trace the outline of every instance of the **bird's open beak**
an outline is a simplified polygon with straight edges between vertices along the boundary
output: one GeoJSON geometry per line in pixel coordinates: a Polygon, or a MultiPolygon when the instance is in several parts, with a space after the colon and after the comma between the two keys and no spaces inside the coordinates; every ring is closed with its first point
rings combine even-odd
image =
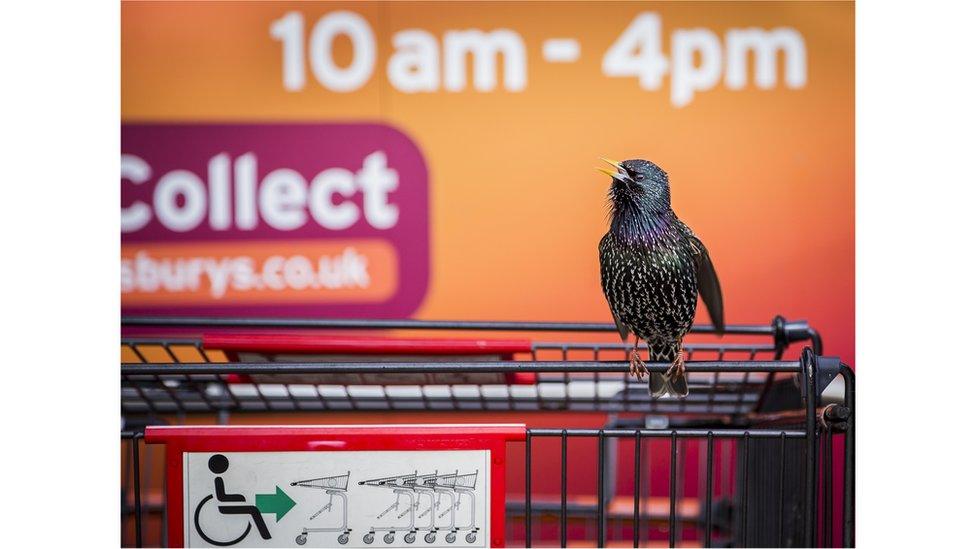
{"type": "Polygon", "coordinates": [[[594,169],[609,176],[615,180],[623,181],[625,182],[630,180],[630,178],[626,171],[620,164],[621,163],[605,158],[601,158],[602,161],[616,168],[616,172],[600,167],[594,169]]]}

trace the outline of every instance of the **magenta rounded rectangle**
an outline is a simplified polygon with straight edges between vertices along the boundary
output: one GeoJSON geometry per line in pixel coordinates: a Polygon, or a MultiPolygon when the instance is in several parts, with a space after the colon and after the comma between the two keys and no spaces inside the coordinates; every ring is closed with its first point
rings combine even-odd
{"type": "Polygon", "coordinates": [[[406,134],[387,125],[375,123],[220,123],[130,123],[122,125],[121,202],[123,312],[133,314],[196,314],[343,317],[407,317],[415,311],[427,291],[430,257],[428,171],[420,149],[406,134]]]}

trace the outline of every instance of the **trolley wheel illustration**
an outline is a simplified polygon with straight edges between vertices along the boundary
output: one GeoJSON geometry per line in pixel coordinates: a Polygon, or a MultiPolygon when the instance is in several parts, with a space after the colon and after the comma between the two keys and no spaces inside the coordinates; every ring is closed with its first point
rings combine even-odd
{"type": "Polygon", "coordinates": [[[392,544],[394,542],[395,538],[395,537],[394,533],[388,533],[384,535],[383,540],[384,542],[388,544],[392,544]]]}
{"type": "Polygon", "coordinates": [[[363,542],[367,544],[372,544],[374,540],[374,534],[372,533],[368,533],[363,536],[363,542]]]}
{"type": "Polygon", "coordinates": [[[471,544],[475,543],[476,539],[476,534],[473,532],[466,534],[465,539],[466,541],[471,544]]]}
{"type": "Polygon", "coordinates": [[[222,541],[214,540],[207,536],[202,530],[199,522],[201,510],[208,501],[212,500],[214,496],[211,494],[203,498],[197,506],[194,515],[194,525],[199,536],[204,540],[212,545],[223,547],[235,545],[244,539],[249,534],[252,525],[249,521],[243,533],[235,539],[228,541],[222,541]]]}
{"type": "Polygon", "coordinates": [[[445,540],[449,543],[453,543],[456,539],[456,534],[452,532],[446,535],[445,540]]]}
{"type": "Polygon", "coordinates": [[[414,543],[416,536],[414,533],[409,533],[405,535],[404,540],[407,543],[414,543]]]}
{"type": "Polygon", "coordinates": [[[296,543],[299,545],[304,545],[307,541],[307,535],[303,534],[299,534],[295,539],[296,543]]]}
{"type": "Polygon", "coordinates": [[[437,535],[432,532],[425,534],[424,540],[429,544],[433,544],[436,540],[436,536],[437,535]]]}
{"type": "Polygon", "coordinates": [[[338,543],[344,545],[347,543],[349,539],[349,535],[344,533],[345,534],[341,534],[338,538],[338,543]]]}

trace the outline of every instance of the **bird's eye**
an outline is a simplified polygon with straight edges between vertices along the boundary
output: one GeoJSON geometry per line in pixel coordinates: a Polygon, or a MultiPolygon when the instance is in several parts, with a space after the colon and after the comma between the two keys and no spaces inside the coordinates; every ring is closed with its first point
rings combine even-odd
{"type": "Polygon", "coordinates": [[[644,175],[640,173],[638,173],[635,178],[638,181],[643,181],[644,179],[644,175]]]}

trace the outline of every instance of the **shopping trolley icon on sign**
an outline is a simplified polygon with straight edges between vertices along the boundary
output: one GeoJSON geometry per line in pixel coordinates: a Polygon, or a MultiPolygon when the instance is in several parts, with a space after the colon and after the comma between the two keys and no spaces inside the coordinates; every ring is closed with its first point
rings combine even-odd
{"type": "Polygon", "coordinates": [[[365,480],[358,484],[388,489],[395,495],[394,501],[375,518],[380,519],[392,512],[398,512],[397,520],[409,516],[408,524],[395,524],[387,526],[373,526],[362,538],[367,545],[373,542],[377,533],[384,532],[383,541],[388,544],[393,544],[397,532],[405,532],[403,540],[407,543],[414,543],[418,532],[425,531],[424,541],[429,544],[435,543],[439,531],[447,531],[445,542],[454,543],[459,531],[468,531],[465,540],[469,543],[475,543],[479,529],[475,525],[476,512],[474,491],[478,473],[460,474],[456,471],[449,474],[440,474],[436,472],[429,474],[409,474],[365,480]],[[456,516],[461,504],[461,498],[464,494],[470,498],[470,522],[463,525],[457,524],[456,516]],[[407,507],[401,511],[401,497],[406,497],[408,501],[407,507]],[[445,495],[450,503],[441,511],[442,502],[445,495]],[[417,521],[428,516],[426,524],[418,525],[417,521]],[[437,520],[449,517],[445,524],[439,525],[437,520]],[[427,503],[426,510],[419,510],[424,499],[427,503]]]}
{"type": "Polygon", "coordinates": [[[291,483],[291,486],[296,486],[324,490],[329,496],[329,502],[309,517],[310,522],[323,513],[332,511],[334,497],[341,499],[342,511],[340,526],[332,527],[303,528],[301,533],[294,540],[300,545],[305,545],[309,533],[321,533],[340,532],[337,540],[339,544],[347,544],[351,530],[348,526],[348,499],[346,494],[348,486],[350,471],[343,475],[331,476],[296,481],[291,483]]]}
{"type": "MultiPolygon", "coordinates": [[[[396,532],[405,531],[404,539],[405,543],[413,543],[419,530],[415,525],[416,513],[419,503],[415,495],[421,491],[417,489],[417,481],[422,476],[415,473],[359,481],[359,485],[371,486],[391,490],[395,497],[393,503],[376,516],[377,520],[382,519],[391,512],[400,511],[401,499],[405,495],[409,502],[405,510],[399,513],[396,518],[401,519],[409,514],[409,525],[373,526],[363,537],[363,542],[371,545],[377,532],[386,532],[383,537],[385,543],[390,544],[394,543],[396,532]]],[[[425,539],[432,544],[432,539],[429,532],[425,539]]]]}
{"type": "Polygon", "coordinates": [[[438,501],[435,507],[439,507],[440,498],[443,494],[449,498],[449,506],[437,516],[441,518],[449,514],[449,525],[443,529],[448,531],[445,540],[449,543],[453,543],[458,532],[467,531],[465,538],[467,542],[473,544],[476,540],[479,529],[475,524],[476,520],[476,499],[474,493],[477,481],[478,471],[460,474],[456,470],[454,473],[436,476],[433,485],[435,491],[438,495],[438,501]],[[461,496],[467,496],[470,500],[470,519],[467,524],[461,525],[457,524],[457,513],[460,509],[461,503],[461,496]]]}

